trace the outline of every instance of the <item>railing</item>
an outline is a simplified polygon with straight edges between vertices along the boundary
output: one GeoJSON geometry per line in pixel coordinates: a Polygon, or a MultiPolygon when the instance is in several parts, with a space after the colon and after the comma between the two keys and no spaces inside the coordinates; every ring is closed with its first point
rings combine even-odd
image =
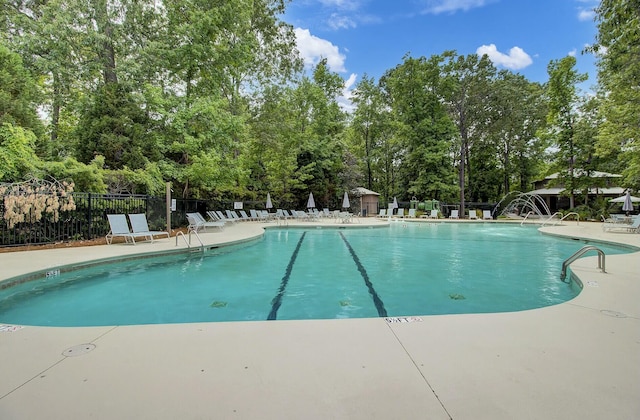
{"type": "Polygon", "coordinates": [[[573,215],[577,216],[576,221],[578,226],[579,224],[580,217],[578,213],[574,212],[570,212],[561,218],[558,223],[562,222],[563,221],[568,217],[572,215],[573,215]]]}
{"type": "Polygon", "coordinates": [[[204,251],[204,245],[201,239],[197,233],[196,231],[189,230],[189,237],[188,241],[187,238],[182,231],[178,231],[176,235],[175,234],[176,242],[176,246],[178,246],[178,237],[182,237],[186,244],[189,249],[191,248],[191,233],[195,234],[195,235],[198,240],[200,244],[200,249],[203,253],[204,251]]]}
{"type": "Polygon", "coordinates": [[[605,255],[603,251],[595,246],[591,245],[588,245],[583,247],[563,262],[562,267],[561,276],[561,280],[564,281],[566,277],[567,266],[583,255],[587,252],[593,250],[597,251],[598,255],[598,268],[604,273],[606,273],[605,268],[605,255]]]}
{"type": "Polygon", "coordinates": [[[542,227],[544,227],[545,226],[547,222],[551,221],[554,217],[561,214],[560,212],[555,212],[555,213],[551,215],[548,219],[545,220],[541,226],[542,227]]]}
{"type": "Polygon", "coordinates": [[[521,220],[520,226],[523,226],[524,223],[531,214],[535,214],[534,213],[533,211],[529,211],[525,216],[522,221],[521,220]]]}

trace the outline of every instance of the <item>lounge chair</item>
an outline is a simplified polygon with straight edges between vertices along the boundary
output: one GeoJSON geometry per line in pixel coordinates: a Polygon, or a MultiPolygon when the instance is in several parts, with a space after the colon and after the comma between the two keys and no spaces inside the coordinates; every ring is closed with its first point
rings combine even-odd
{"type": "Polygon", "coordinates": [[[246,212],[243,210],[241,210],[239,211],[240,215],[240,219],[246,221],[252,221],[253,219],[253,218],[248,216],[246,212]]]}
{"type": "Polygon", "coordinates": [[[209,221],[216,222],[217,222],[223,221],[218,216],[215,211],[206,211],[208,218],[209,216],[209,221]]]}
{"type": "MultiPolygon", "coordinates": [[[[292,210],[290,211],[293,216],[294,219],[303,220],[308,220],[310,219],[310,215],[309,215],[303,211],[300,211],[292,210]]],[[[286,212],[286,211],[287,210],[283,211],[286,212]]]]}
{"type": "Polygon", "coordinates": [[[430,211],[430,215],[429,218],[438,219],[438,210],[434,209],[430,211]]]}
{"type": "Polygon", "coordinates": [[[237,220],[235,219],[226,217],[222,212],[223,211],[215,211],[215,213],[220,221],[227,222],[235,223],[237,220]]]}
{"type": "Polygon", "coordinates": [[[228,219],[237,221],[241,220],[237,213],[236,214],[235,210],[227,210],[225,211],[227,218],[228,219]]]}
{"type": "Polygon", "coordinates": [[[636,215],[632,220],[631,223],[619,223],[621,222],[607,223],[609,222],[603,224],[603,231],[620,230],[625,231],[631,233],[640,233],[640,215],[636,215]]]}
{"type": "Polygon", "coordinates": [[[150,231],[149,228],[146,216],[143,212],[138,214],[130,214],[128,215],[130,223],[131,223],[132,233],[137,234],[146,233],[152,243],[154,239],[154,236],[158,236],[165,235],[170,239],[170,234],[165,231],[150,231]]]}
{"type": "Polygon", "coordinates": [[[251,209],[250,211],[250,215],[253,220],[259,221],[263,221],[267,219],[267,218],[262,212],[258,213],[258,211],[254,209],[251,209]]]}
{"type": "Polygon", "coordinates": [[[132,233],[129,229],[126,216],[123,214],[108,214],[107,216],[110,227],[110,232],[105,236],[106,242],[110,245],[114,237],[123,237],[125,240],[125,244],[130,242],[135,245],[135,237],[141,237],[148,239],[150,234],[146,233],[132,233]]]}
{"type": "Polygon", "coordinates": [[[483,210],[483,220],[493,220],[493,218],[490,210],[483,210]]]}
{"type": "Polygon", "coordinates": [[[379,213],[378,217],[386,217],[386,208],[385,210],[384,208],[379,210],[379,213]]]}
{"type": "Polygon", "coordinates": [[[201,229],[206,230],[206,228],[211,227],[216,227],[220,230],[223,230],[225,222],[224,221],[210,222],[206,221],[203,217],[198,211],[193,213],[187,213],[186,215],[189,222],[188,229],[189,231],[193,231],[197,233],[201,229]]]}
{"type": "Polygon", "coordinates": [[[476,210],[469,210],[469,218],[470,220],[472,219],[476,219],[477,221],[477,215],[476,210]]]}
{"type": "Polygon", "coordinates": [[[452,210],[450,215],[449,218],[454,219],[459,219],[459,210],[455,209],[456,210],[452,210]]]}
{"type": "Polygon", "coordinates": [[[405,217],[411,218],[415,218],[416,216],[416,209],[409,209],[408,211],[408,215],[405,217]]]}

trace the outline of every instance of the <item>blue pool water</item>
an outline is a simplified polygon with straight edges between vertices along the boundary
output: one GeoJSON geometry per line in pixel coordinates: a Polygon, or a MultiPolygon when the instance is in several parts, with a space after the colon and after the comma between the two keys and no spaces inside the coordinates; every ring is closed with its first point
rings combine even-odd
{"type": "MultiPolygon", "coordinates": [[[[557,304],[571,299],[579,293],[579,287],[559,280],[562,262],[585,244],[579,241],[560,239],[540,234],[535,227],[491,224],[425,223],[395,223],[389,228],[365,229],[276,229],[267,231],[261,240],[241,246],[222,248],[202,254],[153,258],[96,266],[24,283],[0,291],[0,322],[13,324],[57,326],[85,326],[284,319],[318,319],[498,312],[526,310],[557,304]]],[[[597,245],[607,254],[628,252],[621,248],[597,245]]]]}

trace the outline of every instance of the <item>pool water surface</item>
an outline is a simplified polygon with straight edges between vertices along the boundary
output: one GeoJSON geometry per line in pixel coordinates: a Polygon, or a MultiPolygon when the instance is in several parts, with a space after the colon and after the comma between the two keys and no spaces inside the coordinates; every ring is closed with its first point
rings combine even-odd
{"type": "MultiPolygon", "coordinates": [[[[581,289],[574,283],[566,284],[559,279],[562,262],[583,246],[583,242],[541,235],[534,226],[501,225],[490,223],[393,223],[390,227],[371,229],[332,229],[306,228],[268,229],[262,239],[240,246],[223,247],[206,253],[144,259],[102,265],[26,282],[0,291],[0,322],[25,325],[62,326],[89,326],[261,320],[358,318],[519,311],[558,304],[574,298],[581,289]]],[[[629,252],[622,248],[597,245],[607,254],[629,252]]]]}

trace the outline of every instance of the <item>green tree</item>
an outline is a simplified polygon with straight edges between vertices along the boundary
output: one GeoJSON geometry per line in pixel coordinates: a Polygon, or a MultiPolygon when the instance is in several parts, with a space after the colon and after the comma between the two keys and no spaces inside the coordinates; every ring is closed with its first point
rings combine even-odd
{"type": "MultiPolygon", "coordinates": [[[[486,105],[491,92],[490,85],[495,75],[495,69],[487,55],[479,57],[475,54],[464,56],[459,56],[452,51],[444,54],[445,60],[442,71],[447,84],[441,92],[448,107],[448,111],[457,128],[457,136],[458,144],[456,156],[458,175],[460,213],[464,215],[465,207],[465,186],[468,178],[469,185],[481,178],[474,179],[473,175],[469,173],[470,166],[469,162],[473,139],[479,139],[486,135],[486,105]]],[[[482,167],[478,170],[486,170],[488,167],[482,167]]],[[[487,153],[483,153],[483,157],[487,157],[487,153]]],[[[480,160],[489,164],[486,160],[480,160]]],[[[481,172],[478,176],[484,176],[481,172]]],[[[495,180],[484,180],[489,182],[495,180]]]]}
{"type": "Polygon", "coordinates": [[[419,198],[432,198],[440,200],[450,200],[457,190],[453,177],[451,154],[451,146],[456,134],[455,127],[446,110],[439,95],[442,82],[440,75],[441,56],[434,56],[429,59],[423,58],[416,59],[406,56],[402,64],[384,74],[381,82],[398,127],[395,135],[402,148],[399,190],[401,198],[406,199],[415,196],[419,198]]]}
{"type": "Polygon", "coordinates": [[[40,161],[34,151],[36,139],[35,135],[30,131],[18,126],[14,126],[9,123],[5,122],[0,125],[0,182],[16,182],[21,181],[35,174],[39,168],[40,161]]]}
{"type": "Polygon", "coordinates": [[[598,77],[603,99],[600,108],[602,123],[599,128],[597,149],[598,155],[619,160],[625,185],[640,189],[640,126],[637,119],[640,114],[640,44],[640,2],[636,0],[625,1],[613,0],[602,0],[596,10],[596,19],[598,26],[596,42],[591,51],[597,53],[598,77]]]}
{"type": "Polygon", "coordinates": [[[37,86],[29,71],[24,68],[21,57],[17,54],[13,53],[3,45],[0,44],[0,124],[7,123],[30,131],[35,134],[36,138],[43,134],[43,126],[37,115],[36,109],[39,99],[39,94],[37,86]]]}
{"type": "MultiPolygon", "coordinates": [[[[544,125],[546,113],[546,106],[543,95],[543,87],[537,83],[530,82],[521,75],[506,71],[500,71],[491,86],[491,95],[487,114],[488,126],[487,135],[475,149],[490,149],[495,151],[498,162],[494,169],[500,171],[500,182],[495,184],[495,187],[502,186],[491,195],[491,199],[499,199],[501,195],[514,191],[528,191],[541,163],[545,145],[543,141],[537,137],[538,130],[544,125]]],[[[477,168],[474,173],[478,174],[477,168]]]]}
{"type": "Polygon", "coordinates": [[[120,169],[126,166],[132,169],[144,168],[148,161],[157,161],[161,155],[153,133],[148,132],[148,119],[129,92],[121,85],[117,83],[109,83],[102,86],[90,100],[83,109],[82,116],[76,128],[76,134],[78,141],[76,148],[77,157],[81,162],[88,163],[98,155],[104,156],[107,169],[120,169]]]}
{"type": "Polygon", "coordinates": [[[380,87],[374,83],[374,80],[365,74],[354,90],[352,101],[355,106],[350,126],[351,137],[356,156],[361,160],[363,169],[366,189],[374,189],[374,168],[376,156],[376,151],[384,134],[388,129],[388,119],[389,115],[380,87]]]}
{"type": "Polygon", "coordinates": [[[577,85],[587,79],[587,75],[578,73],[575,68],[576,62],[575,57],[568,56],[560,60],[552,60],[548,66],[549,80],[546,87],[546,91],[548,103],[547,126],[544,134],[557,149],[555,156],[555,163],[561,174],[559,178],[565,187],[570,199],[570,207],[575,208],[576,170],[576,162],[577,156],[580,151],[576,138],[576,127],[578,98],[577,85]]]}

